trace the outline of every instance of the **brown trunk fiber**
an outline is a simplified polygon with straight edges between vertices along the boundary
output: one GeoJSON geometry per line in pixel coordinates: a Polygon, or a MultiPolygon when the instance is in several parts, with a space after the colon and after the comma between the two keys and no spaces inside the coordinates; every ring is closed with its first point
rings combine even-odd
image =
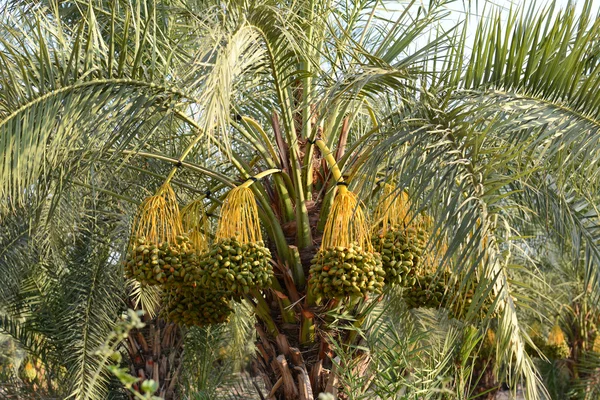
{"type": "MultiPolygon", "coordinates": [[[[328,335],[322,334],[324,329],[328,330],[328,334],[346,342],[354,340],[349,336],[341,336],[340,331],[328,326],[327,322],[321,322],[321,326],[316,327],[315,338],[307,343],[301,343],[300,332],[300,323],[294,324],[284,324],[279,309],[280,305],[274,300],[276,296],[267,294],[265,299],[271,306],[270,312],[278,332],[269,332],[267,326],[259,322],[255,326],[257,334],[257,357],[254,362],[254,368],[263,378],[266,388],[265,398],[273,400],[313,400],[322,392],[328,392],[334,394],[339,391],[340,382],[335,372],[334,364],[332,360],[335,356],[327,340],[328,335]]],[[[363,354],[357,352],[356,357],[361,358],[356,371],[357,376],[363,376],[366,372],[370,359],[363,354]]],[[[324,318],[322,307],[310,307],[315,313],[304,310],[296,314],[297,321],[301,321],[301,316],[307,313],[319,316],[313,319],[318,322],[324,318]]],[[[301,303],[296,303],[296,309],[302,307],[301,303]]]]}
{"type": "MultiPolygon", "coordinates": [[[[157,394],[166,400],[177,400],[176,385],[181,366],[181,358],[183,347],[183,338],[181,330],[178,326],[172,323],[168,323],[160,318],[156,317],[152,319],[148,318],[144,321],[146,325],[143,329],[131,331],[125,345],[129,355],[130,373],[141,379],[153,379],[160,385],[157,394]]],[[[135,390],[140,389],[134,385],[135,390]]]]}

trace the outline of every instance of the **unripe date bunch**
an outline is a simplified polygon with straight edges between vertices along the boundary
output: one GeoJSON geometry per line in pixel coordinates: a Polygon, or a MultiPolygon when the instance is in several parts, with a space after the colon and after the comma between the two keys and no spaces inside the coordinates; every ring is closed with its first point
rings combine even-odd
{"type": "Polygon", "coordinates": [[[565,337],[564,333],[557,323],[551,330],[548,336],[546,345],[543,349],[543,353],[550,359],[564,359],[570,357],[570,349],[565,337]]]}
{"type": "Polygon", "coordinates": [[[262,242],[242,244],[234,238],[218,240],[200,260],[200,268],[202,272],[202,277],[200,281],[200,286],[216,290],[225,291],[235,296],[248,293],[253,289],[264,289],[271,285],[273,277],[273,271],[271,263],[271,253],[262,242]]]}
{"type": "Polygon", "coordinates": [[[542,348],[542,352],[550,359],[556,360],[559,359],[565,359],[569,357],[571,352],[570,348],[569,348],[568,344],[563,342],[559,344],[548,344],[542,348]]]}
{"type": "Polygon", "coordinates": [[[382,268],[380,254],[366,251],[356,244],[353,244],[349,247],[338,247],[322,250],[316,254],[311,263],[309,284],[316,296],[340,299],[349,296],[365,296],[370,293],[381,293],[384,283],[385,272],[382,268]]]}
{"type": "Polygon", "coordinates": [[[179,325],[192,326],[203,326],[228,322],[232,311],[229,300],[221,293],[216,293],[208,292],[199,287],[184,286],[166,291],[164,295],[164,302],[165,306],[162,312],[162,316],[166,319],[179,325]]]}
{"type": "Polygon", "coordinates": [[[447,288],[444,282],[437,279],[432,275],[426,275],[422,276],[417,276],[415,284],[405,288],[403,292],[403,297],[406,303],[409,308],[432,308],[436,309],[441,307],[445,307],[447,298],[445,294],[447,288]]]}
{"type": "MultiPolygon", "coordinates": [[[[453,316],[459,318],[465,314],[473,301],[474,293],[473,288],[469,289],[461,288],[459,282],[457,282],[447,273],[440,277],[433,274],[418,275],[410,279],[415,279],[415,283],[411,285],[407,285],[401,294],[409,308],[431,308],[436,309],[443,308],[447,308],[453,316]]],[[[482,304],[479,312],[482,318],[488,313],[489,309],[492,305],[492,300],[488,297],[482,304]]]]}
{"type": "Polygon", "coordinates": [[[421,263],[423,254],[428,238],[428,234],[425,228],[419,227],[412,227],[406,228],[399,226],[394,226],[385,233],[375,234],[372,238],[372,243],[374,248],[381,253],[382,265],[385,272],[385,279],[386,283],[394,285],[396,284],[415,285],[415,272],[421,263]]]}
{"type": "Polygon", "coordinates": [[[128,278],[133,278],[146,285],[165,285],[170,286],[193,285],[200,277],[197,256],[193,245],[187,236],[177,236],[175,243],[164,242],[160,243],[154,243],[147,240],[143,237],[139,237],[133,240],[125,260],[125,273],[128,278]]]}

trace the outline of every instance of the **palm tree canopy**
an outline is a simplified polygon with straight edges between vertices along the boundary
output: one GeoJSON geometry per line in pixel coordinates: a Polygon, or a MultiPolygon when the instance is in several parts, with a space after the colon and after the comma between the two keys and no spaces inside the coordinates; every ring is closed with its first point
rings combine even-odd
{"type": "MultiPolygon", "coordinates": [[[[0,327],[19,336],[19,323],[36,310],[36,300],[49,291],[56,303],[43,304],[53,327],[65,335],[44,331],[41,319],[19,340],[32,348],[52,339],[51,357],[65,361],[73,378],[68,393],[80,399],[93,380],[92,398],[103,398],[109,378],[96,379],[93,352],[112,328],[126,291],[117,260],[125,249],[136,205],[170,180],[182,205],[203,196],[210,214],[217,210],[228,190],[260,172],[274,168],[279,172],[253,186],[266,234],[275,247],[278,262],[286,263],[293,257],[283,229],[295,220],[294,245],[309,250],[325,223],[336,182],[312,161],[318,153],[314,139],[320,139],[333,151],[342,176],[372,210],[379,180],[409,192],[413,214],[425,211],[435,220],[429,248],[444,248],[440,267],[460,276],[461,287],[477,282],[473,303],[466,308],[465,321],[496,325],[496,371],[510,382],[525,382],[529,398],[540,398],[545,391],[538,370],[526,348],[533,344],[521,314],[535,311],[535,292],[527,282],[541,282],[533,242],[545,240],[581,262],[580,270],[595,302],[600,284],[600,226],[597,207],[600,198],[600,16],[588,0],[579,15],[571,5],[563,10],[533,5],[502,12],[487,6],[471,40],[467,37],[468,11],[457,24],[444,29],[451,1],[408,2],[399,13],[385,12],[388,2],[372,1],[159,1],[74,1],[62,2],[14,2],[0,16],[0,243],[0,296],[4,318],[0,327]],[[495,305],[481,318],[484,299],[492,295],[495,305]],[[309,209],[319,203],[322,214],[313,219],[309,209]],[[80,316],[73,325],[73,309],[80,316]]],[[[301,267],[289,271],[302,291],[306,277],[301,267]]],[[[148,307],[157,295],[138,290],[139,299],[148,307]]]]}

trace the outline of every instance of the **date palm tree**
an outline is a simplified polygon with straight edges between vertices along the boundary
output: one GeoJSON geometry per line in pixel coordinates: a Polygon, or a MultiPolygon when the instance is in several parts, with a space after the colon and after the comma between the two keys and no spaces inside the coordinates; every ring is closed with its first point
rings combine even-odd
{"type": "MultiPolygon", "coordinates": [[[[462,287],[475,287],[470,304],[457,297],[462,323],[475,329],[474,337],[483,337],[488,327],[495,327],[493,373],[512,387],[523,383],[528,399],[541,398],[546,391],[527,346],[533,346],[522,311],[534,307],[526,280],[543,279],[532,260],[531,240],[553,241],[561,250],[584,254],[585,285],[597,293],[600,256],[600,233],[598,229],[600,93],[600,22],[588,0],[579,15],[571,5],[564,10],[532,6],[514,11],[485,8],[486,17],[473,26],[468,3],[462,20],[448,28],[447,18],[452,1],[436,0],[424,6],[412,1],[399,5],[378,1],[157,1],[15,2],[2,14],[0,34],[0,206],[3,224],[32,221],[22,232],[35,232],[36,258],[43,275],[32,275],[32,288],[40,290],[39,276],[56,283],[62,300],[81,305],[80,313],[59,321],[75,321],[80,332],[67,376],[69,393],[77,398],[103,398],[110,378],[96,379],[94,351],[113,321],[126,286],[116,259],[124,253],[135,206],[169,180],[183,204],[202,197],[211,217],[230,189],[267,170],[273,173],[251,184],[277,276],[271,288],[254,293],[248,304],[256,314],[257,357],[254,365],[272,399],[314,399],[321,391],[359,398],[342,387],[350,379],[370,376],[385,364],[391,377],[411,376],[411,366],[394,364],[394,352],[372,357],[365,349],[377,333],[376,317],[386,302],[369,300],[358,305],[334,301],[318,306],[307,297],[310,262],[318,249],[339,181],[361,197],[367,211],[375,208],[381,181],[409,194],[412,214],[426,212],[434,222],[427,252],[439,251],[439,271],[451,270],[462,287]],[[84,272],[86,280],[78,280],[74,264],[84,272]]],[[[2,327],[17,335],[24,289],[13,281],[2,294],[7,318],[2,327]]],[[[24,267],[23,257],[0,253],[3,283],[24,267]]],[[[158,292],[140,288],[136,298],[150,312],[158,302],[158,292]]],[[[40,347],[53,333],[33,331],[22,341],[40,347]]],[[[126,344],[134,354],[149,332],[142,332],[126,344]]],[[[172,379],[160,379],[162,395],[173,397],[172,379]]],[[[457,398],[467,398],[469,390],[457,381],[451,384],[457,398]]],[[[179,347],[174,343],[168,370],[176,370],[179,347]]],[[[367,397],[378,379],[359,381],[367,397]]],[[[405,388],[388,386],[388,397],[399,396],[405,388]]],[[[8,238],[5,252],[23,250],[8,238]]],[[[59,363],[69,346],[51,352],[59,363]]],[[[162,323],[148,320],[155,335],[162,323]]],[[[134,372],[141,366],[133,354],[134,372]]]]}

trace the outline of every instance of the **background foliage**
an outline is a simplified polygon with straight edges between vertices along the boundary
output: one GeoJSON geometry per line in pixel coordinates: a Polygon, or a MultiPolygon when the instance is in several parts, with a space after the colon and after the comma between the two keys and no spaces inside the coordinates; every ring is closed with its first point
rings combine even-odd
{"type": "MultiPolygon", "coordinates": [[[[588,0],[579,15],[572,6],[562,10],[534,5],[501,13],[495,6],[447,1],[402,2],[400,13],[382,12],[393,4],[379,1],[332,2],[238,1],[14,1],[0,15],[0,326],[38,366],[35,380],[20,378],[14,359],[0,390],[28,392],[47,398],[122,398],[126,393],[97,354],[124,311],[138,301],[150,314],[157,306],[157,293],[125,283],[119,261],[127,243],[132,216],[138,203],[158,188],[185,153],[186,157],[172,182],[182,204],[211,192],[208,208],[215,215],[226,188],[266,168],[285,168],[294,187],[273,209],[266,195],[259,197],[263,222],[267,234],[275,241],[287,222],[297,220],[299,248],[312,243],[306,202],[331,200],[327,185],[313,198],[311,168],[297,168],[281,156],[272,119],[278,114],[288,147],[319,134],[334,149],[346,116],[350,122],[346,151],[337,163],[371,209],[375,182],[393,175],[398,189],[409,188],[414,212],[426,210],[436,221],[430,248],[444,242],[448,245],[440,264],[461,277],[461,286],[476,285],[475,296],[459,321],[444,311],[407,310],[398,292],[387,292],[385,301],[365,310],[366,322],[356,333],[363,339],[358,349],[337,344],[337,371],[349,398],[406,398],[474,398],[488,372],[514,388],[523,383],[530,398],[596,398],[598,390],[597,324],[600,253],[599,195],[600,109],[600,18],[588,0]],[[556,323],[564,330],[570,354],[556,358],[545,339],[556,323]],[[456,27],[441,23],[451,6],[465,7],[456,27]],[[466,35],[471,13],[483,13],[472,39],[466,35]],[[482,315],[483,298],[493,293],[494,310],[482,315]],[[368,370],[360,375],[360,352],[373,358],[368,370]]],[[[241,307],[230,326],[187,331],[180,392],[186,398],[213,398],[251,391],[252,383],[241,373],[252,354],[253,317],[241,307]]],[[[276,176],[268,184],[285,188],[276,176]]]]}

